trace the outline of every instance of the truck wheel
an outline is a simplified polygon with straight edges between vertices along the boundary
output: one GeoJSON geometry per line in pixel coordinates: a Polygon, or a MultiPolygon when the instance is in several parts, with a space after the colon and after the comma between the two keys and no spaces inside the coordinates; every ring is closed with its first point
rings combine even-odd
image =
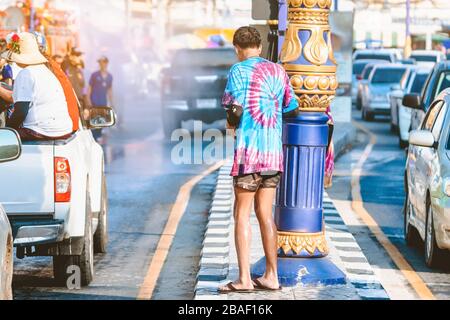
{"type": "Polygon", "coordinates": [[[69,277],[73,276],[74,270],[68,269],[74,267],[78,267],[80,271],[81,282],[81,286],[87,286],[92,282],[94,274],[94,250],[93,241],[92,218],[90,196],[87,192],[86,199],[86,222],[84,240],[84,246],[81,255],[77,256],[54,256],[53,259],[54,276],[57,283],[63,286],[68,286],[69,277]]]}
{"type": "Polygon", "coordinates": [[[94,253],[99,253],[103,254],[107,252],[108,236],[108,197],[106,179],[105,175],[103,175],[102,182],[101,205],[101,210],[99,215],[99,219],[98,226],[96,232],[94,236],[94,253]]]}
{"type": "Polygon", "coordinates": [[[360,96],[358,95],[356,104],[356,108],[358,111],[362,109],[362,100],[360,96]]]}
{"type": "Polygon", "coordinates": [[[368,111],[367,112],[363,106],[362,113],[362,119],[365,121],[369,121],[369,122],[374,120],[374,115],[368,111]]]}

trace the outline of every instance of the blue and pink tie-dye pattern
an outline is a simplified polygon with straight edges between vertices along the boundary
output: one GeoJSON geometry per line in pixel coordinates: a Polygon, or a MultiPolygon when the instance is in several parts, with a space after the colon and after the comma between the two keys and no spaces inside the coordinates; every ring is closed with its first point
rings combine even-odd
{"type": "Polygon", "coordinates": [[[282,66],[273,63],[259,57],[255,57],[236,64],[230,71],[228,82],[222,104],[226,109],[233,105],[240,105],[244,110],[239,129],[237,127],[234,164],[231,175],[236,176],[254,173],[260,173],[274,171],[283,172],[282,117],[283,113],[293,111],[298,107],[298,103],[290,83],[289,78],[282,66]]]}

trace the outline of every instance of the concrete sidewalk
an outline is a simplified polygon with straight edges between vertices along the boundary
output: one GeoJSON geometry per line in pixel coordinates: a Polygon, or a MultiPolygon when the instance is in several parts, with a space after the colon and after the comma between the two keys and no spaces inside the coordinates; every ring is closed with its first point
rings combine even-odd
{"type": "MultiPolygon", "coordinates": [[[[327,238],[330,249],[329,259],[347,275],[347,284],[330,286],[301,286],[283,289],[283,291],[270,293],[264,292],[257,292],[249,294],[240,294],[218,295],[218,287],[236,279],[238,272],[237,259],[234,247],[232,210],[233,204],[232,181],[229,175],[230,167],[228,164],[219,171],[217,181],[217,185],[205,238],[195,298],[197,300],[335,300],[384,300],[388,297],[359,246],[338,213],[332,201],[326,196],[324,204],[327,238]]],[[[251,221],[253,234],[251,263],[256,263],[263,255],[263,251],[258,224],[254,213],[251,221]]]]}
{"type": "MultiPolygon", "coordinates": [[[[380,283],[361,249],[343,221],[330,198],[326,195],[324,201],[324,208],[327,239],[330,250],[329,259],[347,275],[347,285],[321,286],[300,286],[292,288],[285,288],[282,292],[219,295],[217,290],[220,286],[238,278],[238,268],[233,236],[234,222],[232,218],[233,201],[234,197],[233,192],[232,179],[229,175],[231,168],[230,162],[218,172],[216,189],[210,212],[209,222],[206,232],[196,291],[195,299],[200,300],[282,300],[362,300],[375,299],[386,300],[388,296],[380,283]]],[[[334,138],[337,157],[343,153],[348,146],[353,142],[356,132],[352,125],[337,123],[334,138]]],[[[251,220],[253,234],[251,263],[256,263],[263,255],[263,251],[258,223],[253,213],[251,220]]]]}

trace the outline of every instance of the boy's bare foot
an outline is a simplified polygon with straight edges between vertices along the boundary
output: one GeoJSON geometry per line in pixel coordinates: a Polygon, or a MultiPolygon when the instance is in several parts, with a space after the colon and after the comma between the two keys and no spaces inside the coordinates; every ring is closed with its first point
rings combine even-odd
{"type": "Polygon", "coordinates": [[[254,285],[255,289],[259,290],[263,290],[274,291],[281,290],[281,287],[277,278],[270,278],[262,277],[258,279],[255,279],[254,281],[254,285]]]}
{"type": "Polygon", "coordinates": [[[237,282],[231,282],[226,285],[219,288],[219,292],[222,294],[232,293],[235,292],[239,293],[239,292],[243,293],[247,292],[251,292],[255,289],[252,283],[244,284],[240,281],[235,281],[237,282]]]}

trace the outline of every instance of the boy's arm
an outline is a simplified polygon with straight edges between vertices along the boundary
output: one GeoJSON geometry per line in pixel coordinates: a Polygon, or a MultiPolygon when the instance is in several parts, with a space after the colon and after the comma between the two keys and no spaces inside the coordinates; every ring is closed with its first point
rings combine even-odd
{"type": "Polygon", "coordinates": [[[285,77],[284,78],[284,88],[283,109],[283,116],[286,117],[295,117],[298,113],[299,105],[298,100],[290,81],[288,74],[284,72],[285,77]]]}
{"type": "MultiPolygon", "coordinates": [[[[245,90],[243,78],[238,67],[234,66],[230,71],[227,84],[224,95],[222,100],[222,104],[223,108],[227,111],[233,106],[238,106],[243,107],[245,102],[245,90]]],[[[236,127],[230,124],[227,119],[227,129],[236,129],[236,127]]]]}

